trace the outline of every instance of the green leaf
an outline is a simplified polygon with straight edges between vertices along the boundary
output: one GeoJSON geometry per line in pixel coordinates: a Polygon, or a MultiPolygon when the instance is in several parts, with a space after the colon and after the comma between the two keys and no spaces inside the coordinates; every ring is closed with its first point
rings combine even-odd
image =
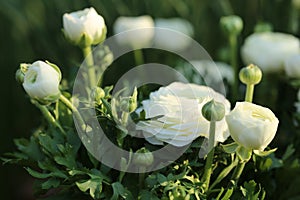
{"type": "Polygon", "coordinates": [[[287,148],[283,156],[282,157],[283,162],[284,161],[288,159],[295,151],[295,149],[293,145],[294,144],[290,144],[287,148]]]}
{"type": "MultiPolygon", "coordinates": [[[[35,136],[31,136],[29,140],[23,138],[19,139],[15,139],[14,142],[18,149],[20,151],[26,155],[31,159],[35,161],[37,161],[43,159],[44,156],[40,149],[37,138],[35,136]]],[[[25,156],[21,156],[21,157],[18,158],[25,158],[25,156]]],[[[18,155],[20,156],[20,154],[16,154],[14,155],[18,155]]]]}
{"type": "Polygon", "coordinates": [[[225,152],[230,154],[235,153],[235,152],[237,149],[239,145],[235,142],[232,142],[234,143],[223,145],[221,145],[225,152]]]}
{"type": "Polygon", "coordinates": [[[45,190],[47,190],[51,188],[57,188],[60,184],[60,180],[55,178],[51,178],[49,179],[43,183],[42,182],[41,188],[45,190]]]}
{"type": "Polygon", "coordinates": [[[261,189],[260,183],[258,186],[258,191],[257,188],[257,184],[254,180],[250,180],[252,181],[246,182],[244,184],[244,189],[241,185],[240,190],[241,190],[244,197],[246,197],[247,200],[251,200],[264,199],[265,197],[265,191],[261,189]],[[259,197],[261,193],[261,197],[259,199],[259,197]],[[256,191],[257,189],[257,193],[256,191]]]}
{"type": "Polygon", "coordinates": [[[40,145],[43,147],[43,151],[51,156],[59,154],[59,151],[57,147],[58,141],[55,140],[48,135],[46,134],[40,134],[38,137],[40,145]]]}
{"type": "Polygon", "coordinates": [[[52,177],[56,177],[66,179],[67,177],[64,173],[58,170],[54,172],[46,173],[38,172],[34,170],[33,170],[30,168],[25,168],[30,175],[34,177],[39,179],[43,179],[52,177]]]}
{"type": "Polygon", "coordinates": [[[54,160],[59,164],[64,166],[70,169],[72,169],[76,168],[77,165],[76,160],[76,155],[74,153],[73,147],[69,144],[64,145],[58,144],[58,148],[61,153],[60,155],[54,156],[54,160]]]}
{"type": "Polygon", "coordinates": [[[124,187],[120,182],[116,182],[111,185],[113,189],[113,194],[111,198],[109,199],[113,200],[117,200],[121,198],[118,197],[120,196],[125,199],[129,200],[133,200],[134,199],[130,191],[125,188],[124,187]]]}
{"type": "Polygon", "coordinates": [[[89,191],[90,196],[94,199],[99,199],[100,196],[102,191],[102,180],[104,179],[98,178],[93,178],[95,179],[90,179],[86,181],[82,182],[76,182],[77,187],[83,192],[89,191]]]}

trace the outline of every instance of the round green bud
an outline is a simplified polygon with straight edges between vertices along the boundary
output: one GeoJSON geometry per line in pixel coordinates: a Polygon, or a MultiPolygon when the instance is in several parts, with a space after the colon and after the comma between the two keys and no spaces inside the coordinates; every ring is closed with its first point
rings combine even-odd
{"type": "Polygon", "coordinates": [[[91,98],[95,100],[96,103],[100,105],[101,103],[101,99],[105,97],[105,92],[102,88],[97,86],[97,87],[94,88],[91,93],[91,98]]]}
{"type": "Polygon", "coordinates": [[[229,15],[231,16],[227,16],[221,17],[220,22],[220,24],[224,32],[228,35],[234,34],[235,35],[239,35],[241,32],[243,28],[243,23],[242,19],[238,16],[234,15],[229,15]]]}
{"type": "Polygon", "coordinates": [[[137,151],[136,152],[133,158],[133,162],[136,166],[137,165],[145,167],[149,166],[153,163],[154,159],[153,153],[149,151],[149,150],[144,147],[142,148],[137,151]]]}
{"type": "Polygon", "coordinates": [[[222,103],[212,100],[208,102],[202,107],[202,113],[203,117],[209,121],[219,121],[223,119],[225,115],[225,107],[222,103]]]}
{"type": "Polygon", "coordinates": [[[247,85],[249,84],[253,84],[253,85],[257,84],[261,81],[262,77],[262,73],[261,69],[258,66],[251,64],[246,67],[242,68],[239,73],[239,77],[241,82],[247,85]]]}

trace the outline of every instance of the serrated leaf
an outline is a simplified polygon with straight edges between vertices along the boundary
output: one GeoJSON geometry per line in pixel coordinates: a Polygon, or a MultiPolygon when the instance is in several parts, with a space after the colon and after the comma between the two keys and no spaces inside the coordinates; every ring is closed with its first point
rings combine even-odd
{"type": "Polygon", "coordinates": [[[102,180],[101,178],[97,178],[95,179],[90,179],[86,181],[82,182],[76,182],[77,187],[83,192],[89,191],[90,196],[94,199],[98,199],[100,197],[102,190],[102,180]]]}
{"type": "Polygon", "coordinates": [[[42,182],[41,188],[45,190],[47,190],[51,188],[57,188],[60,184],[60,180],[59,180],[55,178],[51,178],[49,179],[43,183],[42,182]]]}
{"type": "Polygon", "coordinates": [[[116,200],[120,199],[119,196],[123,198],[128,200],[132,200],[134,199],[130,191],[125,188],[124,187],[120,182],[116,182],[111,185],[113,189],[113,194],[111,198],[111,200],[116,200]]]}
{"type": "Polygon", "coordinates": [[[244,188],[242,187],[240,187],[240,191],[241,190],[244,197],[248,200],[252,200],[263,199],[265,196],[265,191],[261,189],[261,187],[262,186],[258,185],[258,191],[257,188],[257,183],[253,180],[248,181],[250,182],[245,182],[244,184],[244,188]],[[261,193],[262,198],[259,198],[259,196],[261,193]],[[257,193],[256,191],[257,189],[257,193]]]}
{"type": "Polygon", "coordinates": [[[43,159],[44,156],[40,149],[38,142],[36,137],[32,136],[31,136],[29,140],[23,138],[19,139],[15,139],[14,142],[18,149],[18,150],[22,152],[26,155],[31,159],[35,161],[37,161],[43,159]]]}

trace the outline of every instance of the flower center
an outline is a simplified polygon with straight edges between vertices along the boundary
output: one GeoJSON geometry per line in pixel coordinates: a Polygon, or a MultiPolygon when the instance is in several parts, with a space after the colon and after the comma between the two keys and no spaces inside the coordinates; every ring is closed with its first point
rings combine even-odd
{"type": "Polygon", "coordinates": [[[263,121],[270,120],[267,116],[263,115],[262,114],[255,111],[253,111],[252,114],[253,117],[256,118],[263,120],[263,121]]]}
{"type": "Polygon", "coordinates": [[[33,83],[36,81],[37,77],[37,72],[33,71],[28,71],[26,75],[28,82],[33,83]]]}

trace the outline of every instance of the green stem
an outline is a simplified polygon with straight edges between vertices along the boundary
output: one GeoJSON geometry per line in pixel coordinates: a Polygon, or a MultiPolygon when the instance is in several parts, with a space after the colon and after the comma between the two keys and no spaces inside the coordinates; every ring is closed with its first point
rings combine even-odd
{"type": "Polygon", "coordinates": [[[214,155],[214,149],[215,135],[216,123],[215,121],[211,121],[210,123],[209,138],[208,147],[210,151],[207,156],[205,166],[204,173],[202,179],[203,184],[204,182],[204,190],[207,191],[209,187],[210,179],[212,172],[212,166],[214,155]]]}
{"type": "Polygon", "coordinates": [[[246,88],[245,101],[250,102],[252,102],[253,98],[254,90],[254,84],[247,84],[246,88]]]}
{"type": "Polygon", "coordinates": [[[86,125],[80,114],[75,106],[73,106],[73,105],[65,96],[61,95],[59,99],[61,100],[61,102],[65,104],[73,113],[75,117],[78,121],[76,121],[80,124],[79,125],[83,131],[85,130],[86,126],[86,125]]]}
{"type": "Polygon", "coordinates": [[[94,62],[93,57],[92,50],[91,46],[89,46],[82,48],[82,49],[85,60],[86,63],[88,68],[88,74],[90,87],[92,88],[97,85],[96,72],[95,73],[94,62]]]}
{"type": "Polygon", "coordinates": [[[244,169],[246,162],[239,162],[233,173],[232,178],[231,176],[231,180],[233,180],[235,185],[237,185],[239,179],[244,169]]]}
{"type": "Polygon", "coordinates": [[[211,185],[209,189],[209,191],[213,191],[212,190],[215,186],[216,185],[224,179],[232,170],[235,166],[237,166],[239,160],[238,159],[237,157],[231,164],[222,170],[222,171],[217,178],[211,185]]]}
{"type": "Polygon", "coordinates": [[[237,37],[236,35],[232,34],[229,36],[230,54],[230,65],[232,66],[234,73],[234,81],[232,87],[232,93],[233,101],[237,100],[238,96],[238,62],[237,58],[238,54],[237,37]]]}
{"type": "MultiPolygon", "coordinates": [[[[240,177],[247,162],[243,161],[243,162],[240,161],[234,171],[232,176],[231,180],[233,180],[235,185],[237,184],[240,177]]],[[[245,97],[245,101],[250,102],[252,102],[253,98],[254,90],[254,84],[247,84],[245,97]]]]}
{"type": "Polygon", "coordinates": [[[146,169],[144,167],[140,167],[139,170],[139,176],[138,174],[139,178],[139,189],[142,190],[144,186],[145,173],[146,169]]]}
{"type": "Polygon", "coordinates": [[[134,52],[134,56],[136,64],[136,65],[140,65],[144,64],[143,54],[141,49],[137,49],[132,52],[134,52]]]}
{"type": "Polygon", "coordinates": [[[49,124],[53,125],[53,126],[58,128],[63,134],[66,134],[62,127],[61,126],[53,116],[47,108],[46,106],[40,105],[37,101],[33,100],[31,101],[38,109],[39,107],[39,109],[45,118],[48,122],[49,124]]]}

